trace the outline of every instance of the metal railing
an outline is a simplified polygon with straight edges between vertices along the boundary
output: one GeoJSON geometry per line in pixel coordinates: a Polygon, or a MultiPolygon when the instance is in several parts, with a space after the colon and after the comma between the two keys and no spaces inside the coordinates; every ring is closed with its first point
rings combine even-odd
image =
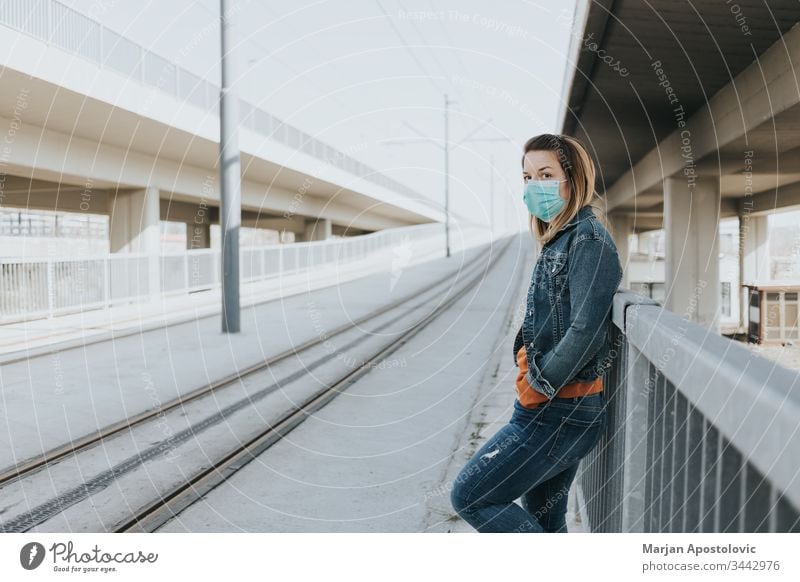
{"type": "MultiPolygon", "coordinates": [[[[181,252],[150,256],[142,254],[120,253],[80,258],[0,258],[0,323],[46,317],[73,312],[105,308],[120,304],[220,288],[220,251],[215,249],[192,249],[181,252]],[[153,279],[151,270],[155,260],[159,275],[153,279]]],[[[434,223],[384,230],[365,235],[286,244],[274,244],[240,249],[240,278],[244,284],[300,274],[327,266],[335,266],[337,270],[356,264],[363,273],[390,269],[444,254],[444,230],[441,224],[434,223]]],[[[484,229],[470,228],[463,232],[461,240],[465,246],[475,242],[483,242],[489,235],[484,229]]],[[[451,247],[458,248],[458,240],[451,247]]]]}
{"type": "MultiPolygon", "coordinates": [[[[86,59],[102,68],[114,71],[143,84],[163,91],[185,102],[218,116],[219,110],[220,87],[169,61],[163,57],[121,36],[94,20],[55,0],[3,0],[0,4],[0,23],[8,27],[86,59]]],[[[248,102],[240,98],[239,116],[242,126],[377,185],[424,202],[430,201],[411,188],[381,173],[248,102]]]]}
{"type": "Polygon", "coordinates": [[[40,214],[21,210],[16,212],[0,211],[0,236],[25,237],[49,237],[103,240],[108,238],[108,221],[106,217],[93,215],[47,214],[40,214]]]}
{"type": "Polygon", "coordinates": [[[581,513],[590,532],[800,532],[800,374],[761,357],[743,346],[661,307],[656,301],[621,289],[615,296],[611,334],[613,366],[604,380],[608,409],[607,429],[597,447],[581,461],[578,478],[581,513]]]}

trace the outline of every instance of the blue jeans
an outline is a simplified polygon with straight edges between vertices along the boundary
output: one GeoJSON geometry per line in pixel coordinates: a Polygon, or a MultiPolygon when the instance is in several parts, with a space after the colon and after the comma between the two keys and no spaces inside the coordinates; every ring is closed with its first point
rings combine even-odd
{"type": "Polygon", "coordinates": [[[484,444],[461,470],[455,480],[451,492],[451,502],[458,515],[479,532],[515,532],[519,533],[566,532],[567,495],[577,471],[579,461],[595,447],[605,429],[607,416],[603,392],[586,396],[571,398],[556,398],[535,408],[525,408],[516,399],[511,420],[484,444]],[[521,506],[514,501],[521,497],[521,506]]]}

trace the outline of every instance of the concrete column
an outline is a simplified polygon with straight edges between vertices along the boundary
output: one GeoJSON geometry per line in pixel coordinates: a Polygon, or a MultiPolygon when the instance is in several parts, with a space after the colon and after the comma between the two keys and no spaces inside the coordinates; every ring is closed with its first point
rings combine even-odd
{"type": "Polygon", "coordinates": [[[718,177],[688,179],[683,176],[664,180],[665,273],[666,298],[664,303],[665,307],[686,319],[710,327],[715,333],[719,333],[720,288],[719,267],[719,243],[718,224],[720,208],[720,183],[718,177]]]}
{"type": "Polygon", "coordinates": [[[118,191],[115,197],[109,200],[111,207],[109,211],[110,249],[112,253],[136,253],[148,255],[147,278],[147,292],[152,298],[160,297],[160,276],[159,271],[160,237],[159,190],[154,187],[148,187],[143,189],[127,191],[118,191]]]}
{"type": "Polygon", "coordinates": [[[305,229],[303,233],[298,235],[296,233],[296,241],[300,242],[321,240],[325,240],[331,237],[332,233],[332,225],[330,219],[305,219],[305,229]]]}
{"type": "Polygon", "coordinates": [[[609,218],[612,228],[611,233],[617,248],[620,261],[623,268],[623,278],[620,287],[629,288],[629,255],[630,251],[629,246],[629,235],[633,234],[633,216],[625,214],[610,214],[609,218]]]}
{"type": "Polygon", "coordinates": [[[739,231],[741,282],[751,282],[767,280],[771,279],[769,259],[768,215],[739,214],[740,226],[739,231]]]}
{"type": "Polygon", "coordinates": [[[210,224],[206,223],[187,223],[187,250],[196,249],[207,249],[211,247],[210,224]]]}
{"type": "MultiPolygon", "coordinates": [[[[768,228],[768,215],[754,215],[749,212],[739,213],[739,270],[741,283],[752,283],[771,279],[768,228]]],[[[739,288],[740,302],[740,326],[747,325],[748,300],[746,288],[739,288]]]]}

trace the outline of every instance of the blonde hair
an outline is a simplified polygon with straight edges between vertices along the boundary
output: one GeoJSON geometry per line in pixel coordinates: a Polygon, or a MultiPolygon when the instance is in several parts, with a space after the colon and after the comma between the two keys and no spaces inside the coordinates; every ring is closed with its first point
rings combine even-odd
{"type": "Polygon", "coordinates": [[[522,160],[524,168],[524,155],[531,151],[554,151],[568,180],[569,188],[569,197],[561,211],[549,223],[533,215],[529,214],[529,231],[534,234],[540,245],[544,245],[585,206],[591,206],[595,214],[607,229],[609,228],[606,213],[600,205],[602,200],[595,190],[595,181],[596,175],[594,163],[583,145],[576,139],[570,136],[551,134],[541,134],[530,139],[524,144],[522,160]]]}

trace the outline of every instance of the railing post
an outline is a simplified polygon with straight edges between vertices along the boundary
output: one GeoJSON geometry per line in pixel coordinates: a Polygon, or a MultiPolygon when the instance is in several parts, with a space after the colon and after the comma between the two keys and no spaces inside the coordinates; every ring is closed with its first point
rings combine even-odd
{"type": "Polygon", "coordinates": [[[54,281],[54,267],[52,258],[48,258],[47,261],[46,275],[47,283],[48,305],[48,317],[52,318],[54,313],[55,292],[54,281]]]}
{"type": "Polygon", "coordinates": [[[52,12],[52,2],[47,2],[46,6],[45,15],[46,23],[45,27],[48,33],[47,43],[52,42],[54,35],[54,30],[52,12]]]}
{"type": "Polygon", "coordinates": [[[626,414],[623,420],[625,427],[624,446],[624,464],[622,494],[622,532],[644,532],[645,484],[647,461],[647,443],[649,398],[652,393],[650,370],[650,362],[637,348],[628,342],[626,348],[628,350],[625,387],[626,414]]]}
{"type": "Polygon", "coordinates": [[[622,532],[645,532],[644,518],[646,497],[646,474],[648,463],[648,411],[651,398],[654,392],[651,361],[628,340],[629,332],[635,324],[640,305],[660,305],[657,301],[631,292],[626,289],[620,289],[615,296],[612,315],[613,322],[626,338],[623,347],[626,355],[621,360],[625,367],[618,376],[621,385],[617,386],[618,394],[624,401],[624,416],[620,420],[624,425],[623,452],[622,456],[621,525],[622,532]]]}
{"type": "Polygon", "coordinates": [[[188,250],[184,254],[184,291],[188,296],[190,289],[191,283],[190,268],[191,270],[190,254],[188,250]]]}
{"type": "Polygon", "coordinates": [[[104,307],[109,308],[111,303],[110,292],[110,257],[105,257],[102,262],[103,264],[103,289],[104,307]]]}

